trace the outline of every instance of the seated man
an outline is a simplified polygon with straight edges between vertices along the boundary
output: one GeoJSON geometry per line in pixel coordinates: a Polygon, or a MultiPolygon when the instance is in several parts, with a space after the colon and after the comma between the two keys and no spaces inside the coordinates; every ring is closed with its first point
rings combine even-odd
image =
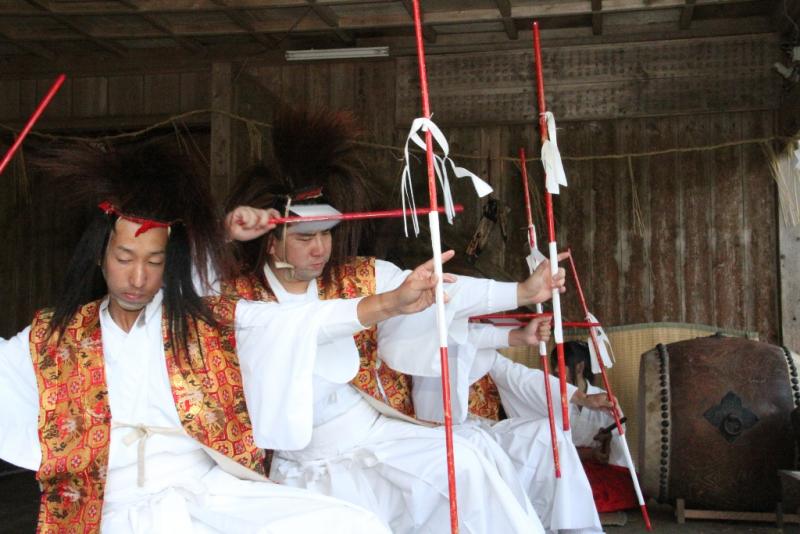
{"type": "MultiPolygon", "coordinates": [[[[638,505],[623,451],[622,438],[613,426],[615,422],[613,417],[609,412],[583,409],[579,406],[571,405],[570,418],[573,442],[577,448],[593,491],[595,502],[599,513],[615,512],[637,507],[638,505]]],[[[594,375],[591,370],[590,351],[586,342],[571,341],[564,344],[566,380],[587,395],[605,395],[606,391],[593,385],[594,375]]],[[[551,355],[551,360],[555,361],[556,355],[554,351],[551,355]]]]}
{"type": "MultiPolygon", "coordinates": [[[[556,480],[551,441],[543,372],[512,361],[495,349],[529,345],[534,346],[550,338],[550,318],[533,319],[526,327],[514,329],[471,323],[468,342],[451,347],[451,370],[453,417],[457,434],[468,439],[478,427],[489,432],[512,460],[517,474],[545,528],[549,531],[598,532],[602,530],[593,502],[591,489],[576,450],[562,428],[558,380],[550,377],[550,387],[553,394],[561,478],[556,480]]],[[[413,400],[418,416],[426,420],[443,421],[440,379],[414,376],[413,400]]],[[[600,411],[610,406],[604,395],[587,395],[570,385],[567,394],[571,407],[578,406],[586,407],[585,411],[600,411]]]]}
{"type": "MultiPolygon", "coordinates": [[[[354,381],[344,372],[340,378],[316,376],[314,392],[314,429],[311,444],[301,451],[276,450],[270,476],[283,483],[346,499],[374,511],[398,533],[424,532],[437,533],[449,531],[448,491],[444,437],[441,429],[424,427],[414,420],[407,377],[397,372],[417,367],[437,374],[439,361],[434,319],[416,314],[410,324],[389,319],[347,341],[324,348],[337,355],[360,354],[362,364],[354,381]],[[389,343],[396,332],[412,332],[419,340],[400,357],[378,360],[383,343],[389,343]]],[[[296,225],[267,234],[259,230],[269,216],[268,207],[282,211],[312,201],[315,205],[329,201],[340,211],[355,211],[354,202],[364,198],[364,188],[358,187],[350,133],[341,116],[292,114],[277,121],[272,131],[277,163],[243,176],[228,202],[228,231],[233,240],[251,240],[242,247],[243,275],[228,286],[239,295],[284,303],[311,302],[342,296],[356,297],[392,289],[406,274],[391,263],[354,255],[358,241],[344,224],[333,229],[296,225]],[[306,202],[307,192],[321,188],[324,198],[306,202]],[[336,184],[343,181],[351,187],[345,189],[336,184]]],[[[508,476],[516,492],[498,475],[498,467],[512,473],[507,457],[488,439],[486,448],[492,447],[500,454],[488,458],[467,440],[455,439],[455,461],[461,531],[471,533],[543,531],[515,477],[508,476]]],[[[552,280],[547,264],[523,284],[505,283],[463,277],[447,286],[449,321],[465,329],[469,315],[516,307],[518,302],[531,303],[549,298],[553,287],[563,286],[563,270],[552,280]]]]}
{"type": "MultiPolygon", "coordinates": [[[[191,266],[207,266],[224,273],[225,257],[207,186],[185,163],[153,147],[102,152],[86,149],[59,152],[45,165],[74,196],[100,206],[83,236],[66,271],[64,290],[54,309],[38,311],[31,325],[9,341],[0,340],[0,427],[16,431],[0,433],[0,458],[37,472],[42,491],[39,532],[124,533],[295,533],[299,532],[382,533],[389,531],[375,515],[352,504],[269,482],[264,473],[264,448],[298,449],[307,445],[311,435],[311,388],[318,343],[355,332],[398,313],[418,311],[433,302],[431,265],[416,270],[394,292],[358,300],[335,300],[286,307],[221,297],[203,299],[196,294],[191,266]]],[[[208,272],[200,267],[199,279],[208,279],[208,272]]]]}

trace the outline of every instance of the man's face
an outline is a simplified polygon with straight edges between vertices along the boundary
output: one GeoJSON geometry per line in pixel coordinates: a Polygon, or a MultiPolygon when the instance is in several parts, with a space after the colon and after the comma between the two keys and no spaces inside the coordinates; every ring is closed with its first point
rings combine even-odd
{"type": "Polygon", "coordinates": [[[151,301],[162,285],[165,262],[168,233],[167,228],[153,228],[137,236],[133,236],[141,225],[123,218],[119,218],[110,234],[102,264],[102,270],[108,289],[110,300],[110,306],[124,312],[137,313],[151,301]]]}
{"type": "Polygon", "coordinates": [[[296,233],[287,233],[284,239],[272,239],[268,251],[273,262],[276,260],[285,262],[294,266],[294,273],[293,277],[295,280],[310,281],[320,276],[325,266],[330,259],[332,239],[330,229],[310,234],[296,233]]]}

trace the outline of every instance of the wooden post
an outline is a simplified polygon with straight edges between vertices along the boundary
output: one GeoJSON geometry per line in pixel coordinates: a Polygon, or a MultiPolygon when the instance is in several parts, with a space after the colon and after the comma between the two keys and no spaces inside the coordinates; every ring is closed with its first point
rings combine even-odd
{"type": "Polygon", "coordinates": [[[779,236],[781,323],[782,333],[782,344],[794,351],[800,351],[800,225],[790,227],[783,218],[779,216],[778,229],[779,236]]]}
{"type": "Polygon", "coordinates": [[[228,62],[216,62],[212,64],[211,81],[211,108],[223,113],[212,113],[210,120],[211,127],[210,156],[210,185],[212,193],[218,202],[224,201],[234,177],[232,175],[233,170],[232,127],[231,120],[224,112],[232,112],[233,102],[232,65],[228,62]]]}
{"type": "MultiPolygon", "coordinates": [[[[800,351],[800,225],[790,227],[779,213],[778,218],[778,239],[780,266],[780,296],[781,336],[782,344],[795,351],[800,351]]],[[[778,133],[785,136],[792,136],[800,134],[800,86],[796,85],[793,90],[783,95],[779,114],[778,133]]]]}

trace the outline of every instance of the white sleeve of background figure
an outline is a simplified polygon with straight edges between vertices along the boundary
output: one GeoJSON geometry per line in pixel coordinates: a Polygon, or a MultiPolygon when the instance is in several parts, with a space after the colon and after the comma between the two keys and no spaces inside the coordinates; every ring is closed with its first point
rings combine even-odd
{"type": "MultiPolygon", "coordinates": [[[[508,347],[508,334],[510,329],[475,323],[470,323],[467,343],[457,345],[452,343],[448,347],[451,399],[451,410],[454,422],[459,423],[467,418],[470,386],[490,371],[498,354],[495,349],[508,347]]],[[[444,422],[442,396],[441,377],[415,376],[412,383],[412,397],[417,417],[424,420],[438,422],[444,422]]]]}
{"type": "MultiPolygon", "coordinates": [[[[509,417],[542,418],[548,417],[544,377],[544,373],[540,370],[531,368],[498,354],[490,373],[493,380],[497,386],[504,409],[509,417]]],[[[559,381],[555,376],[548,377],[554,405],[553,409],[557,419],[561,417],[560,399],[558,394],[559,388],[559,381]]],[[[577,389],[573,384],[567,384],[567,398],[570,399],[577,389]]]]}
{"type": "Polygon", "coordinates": [[[0,339],[0,430],[0,458],[17,466],[32,470],[38,470],[41,462],[41,451],[38,435],[39,393],[29,347],[30,326],[9,340],[0,339]]]}
{"type": "MultiPolygon", "coordinates": [[[[396,317],[380,323],[378,329],[379,356],[382,361],[397,371],[416,376],[441,376],[440,355],[435,306],[414,314],[396,317]]],[[[450,346],[468,344],[469,320],[471,316],[517,308],[517,284],[460,276],[455,283],[445,285],[445,292],[451,297],[446,306],[446,320],[450,346]]],[[[391,263],[378,260],[376,264],[376,274],[377,292],[395,289],[411,271],[402,271],[391,263]]]]}
{"type": "MultiPolygon", "coordinates": [[[[334,336],[351,336],[364,328],[358,320],[357,307],[361,299],[321,301],[294,305],[239,300],[236,310],[236,333],[237,351],[242,372],[243,386],[256,442],[259,447],[270,449],[295,450],[305,447],[310,441],[313,423],[313,377],[319,344],[334,336]]],[[[358,354],[354,350],[350,367],[356,372],[358,368],[358,354]]]]}

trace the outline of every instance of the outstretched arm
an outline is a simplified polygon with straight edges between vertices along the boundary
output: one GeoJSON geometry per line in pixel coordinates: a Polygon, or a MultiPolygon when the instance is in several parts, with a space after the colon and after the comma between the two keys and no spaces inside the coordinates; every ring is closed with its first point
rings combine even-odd
{"type": "MultiPolygon", "coordinates": [[[[414,269],[396,289],[364,298],[359,304],[358,309],[359,320],[364,326],[369,326],[393,317],[400,315],[414,314],[427,308],[435,302],[435,290],[437,278],[434,272],[433,258],[414,269]]],[[[451,250],[442,254],[442,262],[447,262],[454,256],[455,252],[451,250]]],[[[452,275],[444,274],[444,283],[450,283],[456,279],[452,275]]]]}

